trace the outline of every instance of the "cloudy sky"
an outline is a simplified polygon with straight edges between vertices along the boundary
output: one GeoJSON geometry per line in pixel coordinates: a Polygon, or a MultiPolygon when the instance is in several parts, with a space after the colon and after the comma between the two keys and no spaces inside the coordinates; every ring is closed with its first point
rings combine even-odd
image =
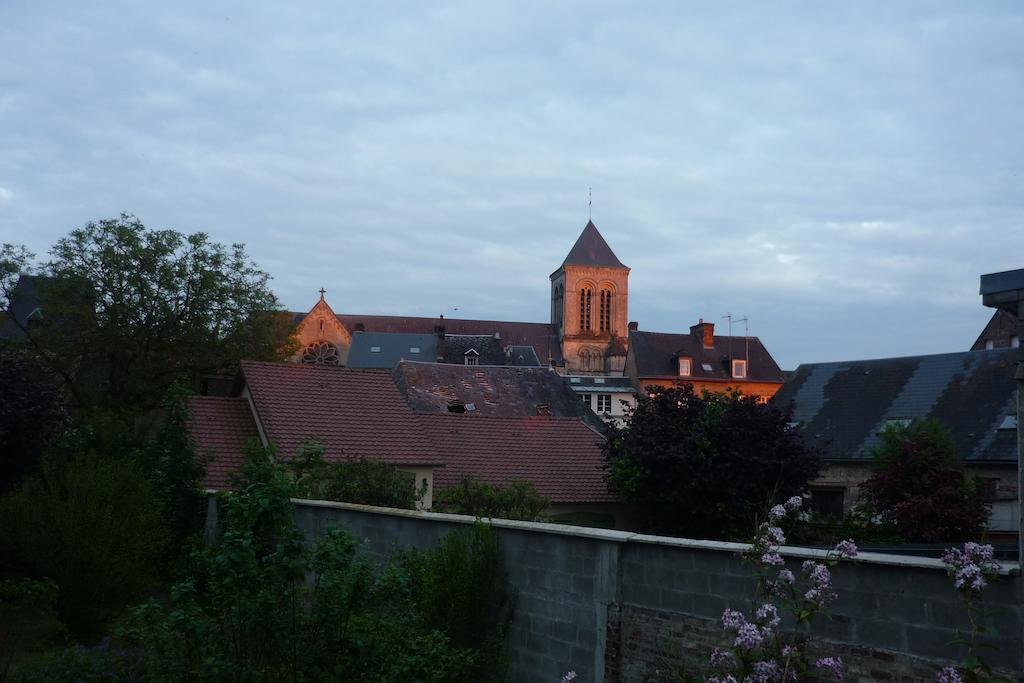
{"type": "Polygon", "coordinates": [[[56,238],[90,220],[132,212],[149,226],[208,232],[219,242],[245,242],[253,258],[273,275],[276,294],[293,311],[311,308],[322,285],[337,311],[543,321],[548,315],[548,281],[586,222],[588,186],[593,188],[593,219],[631,273],[630,317],[646,330],[683,331],[700,317],[725,325],[724,314],[745,315],[784,369],[803,362],[945,352],[969,348],[989,316],[976,291],[980,273],[1024,267],[1024,5],[1016,2],[696,3],[514,2],[423,3],[252,2],[92,3],[0,1],[0,242],[22,243],[43,255],[56,238]]]}

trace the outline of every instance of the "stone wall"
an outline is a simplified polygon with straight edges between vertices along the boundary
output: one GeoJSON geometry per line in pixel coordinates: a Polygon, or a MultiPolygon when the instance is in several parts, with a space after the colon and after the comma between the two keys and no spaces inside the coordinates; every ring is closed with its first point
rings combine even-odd
{"type": "MultiPolygon", "coordinates": [[[[747,611],[755,590],[751,568],[739,561],[740,544],[646,536],[624,532],[499,520],[494,522],[502,538],[509,577],[518,594],[509,648],[512,678],[517,681],[558,681],[565,671],[576,670],[580,681],[640,681],[679,680],[680,673],[698,673],[700,662],[723,637],[717,622],[726,606],[747,611]]],[[[927,681],[956,651],[949,645],[956,627],[966,627],[966,616],[939,560],[864,553],[857,564],[837,566],[832,575],[839,595],[831,620],[819,619],[811,634],[820,655],[839,654],[848,663],[853,681],[927,681]]],[[[307,535],[315,538],[331,525],[342,525],[364,541],[367,552],[382,558],[398,547],[431,547],[447,532],[474,521],[464,516],[396,510],[315,501],[297,501],[296,521],[307,535]]],[[[1001,636],[989,658],[1019,679],[1024,668],[1021,644],[1024,640],[1024,586],[1017,564],[1007,564],[1002,577],[986,592],[986,600],[1003,609],[996,622],[1001,636]]],[[[795,571],[805,558],[821,558],[823,552],[802,548],[784,548],[782,553],[795,571]]]]}

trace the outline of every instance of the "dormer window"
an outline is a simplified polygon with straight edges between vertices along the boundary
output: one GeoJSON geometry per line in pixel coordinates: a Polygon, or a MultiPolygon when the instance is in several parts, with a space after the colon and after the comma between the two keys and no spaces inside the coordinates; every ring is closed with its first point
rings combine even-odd
{"type": "Polygon", "coordinates": [[[475,349],[471,349],[466,351],[464,355],[464,364],[468,366],[475,366],[479,365],[479,353],[475,349]]]}
{"type": "Polygon", "coordinates": [[[678,375],[684,377],[689,377],[692,373],[692,360],[688,357],[678,357],[678,375]]]}
{"type": "Polygon", "coordinates": [[[747,360],[732,360],[732,378],[745,379],[747,376],[747,360]]]}

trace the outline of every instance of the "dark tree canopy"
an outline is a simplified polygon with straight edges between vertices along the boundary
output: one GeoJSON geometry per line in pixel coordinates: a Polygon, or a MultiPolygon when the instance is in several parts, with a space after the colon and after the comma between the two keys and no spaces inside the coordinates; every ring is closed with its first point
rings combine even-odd
{"type": "MultiPolygon", "coordinates": [[[[158,407],[171,383],[183,379],[195,385],[203,374],[231,371],[239,359],[275,359],[286,349],[290,326],[268,286],[269,276],[248,259],[242,245],[223,246],[202,233],[187,235],[171,230],[150,230],[130,214],[117,218],[90,223],[59,240],[51,250],[51,260],[39,267],[40,320],[24,331],[29,344],[53,372],[64,379],[70,399],[81,407],[133,413],[158,407]]],[[[5,294],[9,294],[12,274],[33,267],[28,252],[6,245],[0,257],[0,275],[6,279],[5,294]]]]}
{"type": "Polygon", "coordinates": [[[891,425],[882,432],[880,445],[874,453],[874,473],[861,487],[863,502],[886,522],[893,524],[901,537],[910,542],[934,543],[967,540],[982,530],[988,519],[990,490],[981,482],[966,475],[949,431],[936,421],[922,419],[905,426],[891,425]]]}
{"type": "Polygon", "coordinates": [[[606,449],[610,487],[636,506],[648,531],[702,538],[746,538],[758,518],[774,502],[804,492],[808,481],[816,476],[821,466],[820,454],[805,445],[799,432],[789,427],[787,414],[750,396],[714,393],[696,394],[690,384],[675,388],[648,387],[649,395],[640,395],[636,407],[628,413],[625,427],[609,439],[606,449]]]}
{"type": "Polygon", "coordinates": [[[64,423],[64,413],[60,395],[53,380],[33,356],[17,346],[0,342],[0,492],[9,488],[27,470],[39,460],[51,438],[64,423]]]}

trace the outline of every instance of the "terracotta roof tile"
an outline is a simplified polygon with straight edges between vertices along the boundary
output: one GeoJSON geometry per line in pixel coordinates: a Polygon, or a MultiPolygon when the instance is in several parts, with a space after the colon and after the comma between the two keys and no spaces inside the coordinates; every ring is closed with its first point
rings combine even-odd
{"type": "Polygon", "coordinates": [[[250,441],[258,441],[259,437],[247,398],[207,396],[193,396],[188,399],[188,428],[198,456],[205,461],[205,473],[201,484],[203,488],[220,489],[230,488],[230,475],[238,472],[244,459],[244,449],[250,441]]]}

